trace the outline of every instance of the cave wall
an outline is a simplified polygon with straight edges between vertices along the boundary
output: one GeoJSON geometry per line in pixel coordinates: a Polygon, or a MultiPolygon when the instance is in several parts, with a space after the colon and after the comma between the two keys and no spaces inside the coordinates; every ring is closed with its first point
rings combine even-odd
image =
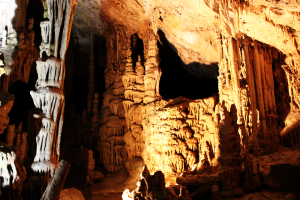
{"type": "Polygon", "coordinates": [[[100,148],[107,152],[106,163],[121,165],[137,157],[143,158],[151,173],[160,170],[165,172],[167,182],[174,183],[176,177],[182,172],[190,169],[196,164],[200,171],[206,162],[210,169],[221,167],[223,182],[231,180],[235,185],[226,189],[231,190],[237,187],[242,175],[241,156],[236,163],[234,155],[252,153],[257,156],[274,152],[280,144],[291,147],[298,143],[297,112],[299,108],[297,91],[298,75],[297,66],[299,62],[299,4],[293,1],[286,2],[246,1],[179,1],[175,2],[163,1],[120,1],[116,2],[105,1],[101,3],[102,12],[102,20],[107,22],[110,30],[122,27],[126,33],[110,32],[106,35],[108,53],[107,58],[108,64],[105,71],[106,91],[103,95],[102,120],[100,131],[101,143],[111,137],[110,141],[100,148]],[[219,95],[200,100],[192,100],[181,97],[169,100],[162,100],[159,91],[161,72],[158,66],[160,61],[157,44],[159,29],[164,32],[169,42],[178,50],[178,54],[185,64],[196,62],[209,65],[217,62],[219,70],[218,83],[219,95]],[[126,43],[135,34],[144,41],[144,59],[133,63],[131,56],[133,49],[126,43]],[[221,124],[227,124],[232,127],[228,130],[221,124]],[[227,131],[230,137],[223,136],[227,131]],[[108,118],[112,119],[109,126],[108,118]],[[117,161],[121,157],[121,162],[117,161]],[[113,146],[117,147],[114,151],[113,146]]]}
{"type": "MultiPolygon", "coordinates": [[[[77,123],[69,133],[81,126],[76,141],[68,140],[76,146],[83,145],[98,151],[99,155],[96,159],[103,163],[109,172],[114,172],[132,163],[135,158],[142,159],[151,173],[160,170],[166,175],[166,184],[175,184],[179,175],[191,171],[210,173],[214,176],[218,172],[224,190],[232,191],[239,187],[243,172],[242,168],[243,156],[249,153],[259,156],[276,151],[279,146],[294,147],[299,141],[299,80],[298,71],[300,60],[299,32],[300,26],[299,3],[295,1],[237,1],[215,0],[143,1],[107,0],[98,2],[94,1],[80,1],[80,6],[74,20],[74,49],[78,38],[83,47],[78,51],[87,53],[82,58],[91,62],[77,62],[75,66],[82,65],[75,73],[71,71],[66,87],[70,96],[69,109],[70,124],[77,123]],[[215,70],[208,68],[218,65],[219,70],[218,83],[219,93],[203,99],[190,99],[183,97],[163,100],[160,93],[161,73],[160,64],[159,45],[163,45],[158,31],[163,31],[168,42],[174,47],[185,66],[190,66],[194,63],[209,76],[216,76],[215,70]],[[94,53],[94,39],[89,40],[90,30],[101,38],[105,37],[106,58],[104,74],[105,80],[105,91],[102,98],[98,96],[95,82],[99,80],[100,73],[95,72],[94,53]],[[71,105],[75,95],[71,92],[74,79],[81,88],[77,95],[87,97],[87,101],[78,101],[81,107],[77,109],[71,105]],[[142,50],[136,54],[136,41],[143,42],[142,50]],[[100,117],[98,112],[99,98],[102,102],[100,117]],[[90,55],[85,51],[92,46],[90,55]]],[[[1,51],[1,71],[6,73],[0,80],[1,91],[8,91],[9,85],[18,80],[28,82],[33,63],[37,60],[38,78],[35,91],[31,92],[36,108],[43,110],[32,115],[28,140],[30,144],[29,155],[35,157],[33,166],[35,173],[52,174],[58,163],[60,136],[64,106],[64,85],[65,69],[64,62],[67,45],[69,41],[71,23],[66,22],[63,26],[62,19],[73,20],[62,12],[57,16],[51,0],[46,0],[44,4],[45,11],[44,17],[50,19],[41,22],[41,37],[35,37],[34,20],[29,19],[25,31],[26,21],[26,1],[7,2],[1,1],[3,14],[0,25],[1,51]],[[38,138],[47,138],[54,142],[49,145],[43,140],[37,140],[39,146],[47,148],[39,152],[34,135],[39,132],[38,138]],[[10,22],[14,8],[17,8],[15,18],[10,22]],[[37,43],[41,51],[37,52],[37,43]],[[39,127],[42,121],[44,128],[39,127]],[[54,126],[53,131],[48,125],[54,126]]],[[[41,178],[38,184],[41,188],[47,183],[48,179],[41,178]]],[[[14,126],[10,126],[8,135],[14,137],[14,126]]],[[[17,137],[18,144],[9,143],[20,147],[21,133],[17,137]]],[[[71,54],[70,65],[74,65],[75,58],[71,54]]],[[[75,8],[68,7],[72,17],[75,8]]],[[[8,125],[5,111],[4,127],[8,125]]],[[[63,10],[67,0],[58,10],[63,10]]]]}

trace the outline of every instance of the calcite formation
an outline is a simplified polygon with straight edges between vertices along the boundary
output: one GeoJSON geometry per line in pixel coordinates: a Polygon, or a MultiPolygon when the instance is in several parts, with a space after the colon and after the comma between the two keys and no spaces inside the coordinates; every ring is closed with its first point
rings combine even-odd
{"type": "Polygon", "coordinates": [[[132,192],[131,193],[127,190],[125,190],[122,196],[122,200],[141,199],[141,200],[148,199],[163,199],[186,200],[190,200],[191,198],[186,188],[183,186],[166,187],[165,185],[165,181],[164,174],[160,171],[155,172],[152,176],[148,170],[146,165],[145,165],[141,174],[141,178],[137,183],[137,188],[132,192]]]}
{"type": "Polygon", "coordinates": [[[125,109],[123,106],[125,88],[123,84],[122,77],[123,73],[131,68],[132,68],[130,55],[125,53],[130,49],[130,37],[126,35],[126,27],[119,27],[119,29],[109,29],[107,32],[107,41],[106,45],[107,51],[107,67],[105,70],[105,87],[107,91],[103,96],[104,97],[102,102],[101,115],[100,137],[101,141],[100,148],[101,150],[100,155],[100,159],[108,170],[109,171],[113,172],[123,167],[127,160],[127,153],[124,144],[124,135],[127,131],[127,128],[125,116],[125,109]]]}
{"type": "Polygon", "coordinates": [[[16,151],[15,147],[7,145],[7,144],[0,142],[0,146],[1,146],[0,150],[1,158],[1,165],[0,163],[1,168],[1,172],[0,176],[3,180],[1,183],[1,197],[9,199],[11,195],[12,191],[14,193],[13,194],[16,198],[20,198],[20,192],[22,189],[22,184],[21,182],[25,180],[19,175],[25,172],[21,172],[19,166],[17,162],[17,158],[16,151]]]}
{"type": "Polygon", "coordinates": [[[38,78],[36,87],[37,91],[31,91],[31,95],[33,99],[36,108],[42,110],[34,114],[34,118],[41,121],[42,126],[36,138],[36,145],[37,145],[35,157],[32,166],[32,171],[39,172],[48,173],[52,176],[57,166],[60,152],[60,140],[63,121],[64,104],[63,85],[65,69],[64,68],[64,60],[70,34],[70,29],[72,22],[72,18],[76,5],[76,1],[71,1],[67,0],[61,1],[55,1],[49,0],[45,2],[47,9],[45,11],[46,21],[42,22],[42,38],[41,53],[42,57],[37,62],[37,66],[38,78]],[[46,57],[42,55],[45,51],[46,57]],[[49,26],[45,30],[45,26],[49,26]]]}
{"type": "MultiPolygon", "coordinates": [[[[76,0],[69,0],[57,1],[48,0],[44,2],[45,7],[44,14],[45,20],[41,22],[42,32],[42,43],[40,47],[41,52],[39,60],[36,62],[37,66],[38,78],[35,91],[30,92],[37,111],[32,112],[31,123],[34,126],[29,133],[31,135],[31,139],[36,141],[30,141],[31,145],[36,145],[35,149],[31,147],[31,151],[34,158],[31,168],[35,175],[41,175],[53,177],[55,169],[57,168],[60,154],[60,141],[63,122],[63,116],[65,103],[63,91],[65,72],[65,55],[70,35],[70,30],[72,23],[73,15],[75,11],[76,4],[76,0]]],[[[48,181],[42,176],[40,176],[38,179],[48,181]]],[[[45,189],[42,185],[41,192],[45,189]]],[[[36,179],[34,176],[32,179],[36,179]]]]}
{"type": "Polygon", "coordinates": [[[1,29],[2,33],[2,45],[0,51],[3,55],[3,59],[1,63],[2,70],[5,75],[1,77],[1,85],[2,91],[7,92],[10,85],[16,81],[19,80],[23,82],[28,83],[31,69],[33,63],[37,60],[38,54],[37,50],[34,43],[35,33],[33,29],[34,23],[34,19],[32,18],[28,19],[28,24],[27,31],[25,28],[26,18],[21,15],[26,15],[26,10],[27,8],[26,3],[24,6],[24,1],[17,1],[18,6],[23,6],[23,8],[14,7],[12,2],[3,5],[2,9],[12,9],[7,13],[3,11],[7,18],[11,17],[8,13],[12,12],[15,8],[19,11],[18,15],[13,18],[12,22],[8,22],[9,19],[4,20],[1,26],[5,26],[6,28],[1,29]]]}
{"type": "MultiPolygon", "coordinates": [[[[32,0],[0,0],[0,90],[0,133],[7,144],[1,144],[1,194],[4,199],[22,199],[58,198],[69,167],[64,161],[58,169],[60,154],[61,133],[65,132],[64,143],[67,148],[74,148],[76,166],[83,167],[87,184],[91,185],[103,178],[103,174],[95,170],[98,163],[102,163],[108,172],[116,172],[126,167],[129,172],[129,178],[125,184],[133,190],[133,183],[138,180],[138,188],[132,191],[124,190],[123,199],[185,199],[210,198],[214,199],[238,197],[265,188],[276,190],[299,189],[299,159],[300,133],[299,120],[300,99],[299,95],[300,39],[300,5],[298,1],[288,0],[283,1],[245,0],[238,1],[220,0],[153,0],[100,0],[80,1],[79,11],[75,14],[76,0],[43,0],[38,3],[32,0]],[[76,19],[73,31],[74,41],[91,35],[90,63],[85,66],[86,77],[82,76],[82,83],[86,82],[86,105],[82,106],[67,104],[67,126],[63,129],[65,102],[64,90],[71,88],[72,83],[64,87],[66,72],[65,62],[74,14],[76,19]],[[36,63],[37,77],[35,90],[30,92],[35,108],[29,115],[28,132],[23,124],[9,124],[8,114],[13,105],[14,97],[6,93],[11,85],[19,80],[27,84],[35,72],[32,68],[36,63]],[[175,63],[182,67],[183,71],[192,75],[195,82],[208,81],[201,86],[192,84],[185,90],[197,92],[199,87],[214,91],[200,99],[190,99],[179,92],[167,100],[163,93],[175,91],[186,82],[194,82],[177,73],[175,63]],[[25,15],[29,6],[44,9],[40,14],[25,15]],[[106,61],[97,55],[98,39],[104,39],[101,55],[106,55],[106,61]],[[102,71],[105,79],[103,96],[98,75],[102,71]],[[167,75],[181,79],[174,86],[167,75]],[[218,81],[218,87],[214,87],[209,80],[218,81]],[[48,190],[42,195],[52,177],[48,190]],[[169,53],[172,60],[168,63],[167,58],[169,53]],[[162,87],[167,82],[170,89],[162,87]],[[105,69],[98,69],[101,64],[105,69]]],[[[285,198],[295,198],[291,195],[285,198]]]]}
{"type": "Polygon", "coordinates": [[[107,66],[105,70],[106,91],[103,95],[102,118],[100,130],[101,146],[101,160],[110,171],[138,157],[143,159],[150,172],[161,171],[166,175],[166,184],[175,184],[177,176],[188,171],[198,174],[208,173],[212,176],[218,175],[220,183],[210,185],[208,190],[215,189],[216,193],[222,197],[235,197],[243,195],[244,190],[248,192],[261,188],[262,183],[253,157],[276,152],[279,146],[293,147],[299,142],[298,113],[299,106],[298,97],[299,30],[299,4],[291,1],[287,2],[243,1],[171,1],[118,1],[120,7],[110,1],[104,1],[102,7],[102,19],[110,23],[106,28],[107,54],[107,66]],[[219,69],[218,82],[218,94],[202,99],[193,100],[182,97],[166,100],[162,99],[159,92],[161,72],[158,44],[159,42],[158,31],[163,31],[168,39],[174,46],[185,64],[196,62],[209,65],[217,62],[219,69]],[[143,42],[143,51],[136,53],[135,46],[139,37],[143,42]],[[241,184],[243,179],[243,189],[241,184]]]}

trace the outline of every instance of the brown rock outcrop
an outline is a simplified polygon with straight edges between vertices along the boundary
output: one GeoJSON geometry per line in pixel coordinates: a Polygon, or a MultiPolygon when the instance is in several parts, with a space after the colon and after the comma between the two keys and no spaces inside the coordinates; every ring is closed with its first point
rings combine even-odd
{"type": "Polygon", "coordinates": [[[145,164],[143,171],[141,175],[141,179],[137,182],[137,186],[138,186],[135,190],[130,193],[128,189],[127,189],[123,192],[122,199],[125,200],[137,199],[137,198],[142,200],[147,199],[159,199],[164,200],[171,199],[178,200],[180,199],[189,200],[191,199],[189,194],[187,190],[184,186],[180,186],[178,187],[174,186],[174,188],[170,187],[166,187],[165,184],[164,174],[160,171],[155,172],[154,175],[150,175],[150,174],[145,164]]]}
{"type": "Polygon", "coordinates": [[[254,162],[259,164],[259,173],[262,178],[264,185],[273,190],[292,190],[296,189],[300,187],[298,180],[300,175],[299,170],[299,160],[300,154],[299,150],[292,150],[288,151],[284,151],[256,158],[254,162]]]}
{"type": "Polygon", "coordinates": [[[8,114],[10,111],[13,105],[14,101],[14,96],[8,93],[0,92],[0,103],[1,101],[0,108],[0,134],[3,134],[3,132],[7,127],[9,123],[9,119],[8,114]]]}

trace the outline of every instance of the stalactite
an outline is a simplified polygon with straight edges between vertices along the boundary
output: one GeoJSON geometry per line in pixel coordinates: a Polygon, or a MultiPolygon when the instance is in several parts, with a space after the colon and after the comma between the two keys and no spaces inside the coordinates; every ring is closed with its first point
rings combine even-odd
{"type": "Polygon", "coordinates": [[[132,79],[129,77],[125,77],[125,73],[134,73],[132,65],[130,45],[130,41],[127,35],[127,29],[124,27],[119,27],[115,29],[108,28],[106,35],[107,45],[107,67],[105,70],[105,85],[107,90],[105,93],[101,110],[102,110],[102,123],[100,126],[100,137],[101,141],[100,148],[101,150],[100,159],[104,164],[108,171],[113,172],[123,167],[128,158],[127,152],[124,145],[124,135],[127,131],[126,119],[128,121],[127,113],[127,109],[129,109],[130,103],[126,107],[123,102],[127,96],[127,92],[125,95],[124,93],[127,87],[132,83],[132,79]]]}
{"type": "Polygon", "coordinates": [[[60,1],[56,0],[46,0],[46,2],[49,14],[47,20],[41,23],[42,31],[41,57],[37,62],[37,66],[38,78],[35,91],[30,91],[35,107],[41,112],[33,114],[32,121],[31,123],[35,123],[39,120],[41,123],[35,125],[33,130],[28,133],[36,135],[36,151],[34,157],[34,163],[32,163],[31,168],[35,175],[40,175],[38,179],[42,179],[41,175],[53,177],[55,169],[57,168],[60,154],[60,142],[64,112],[64,104],[65,104],[63,91],[65,72],[65,55],[70,35],[72,21],[76,5],[77,4],[75,0],[64,0],[60,1]],[[34,132],[32,131],[38,131],[38,133],[34,132]],[[47,55],[44,55],[44,51],[47,55]]]}

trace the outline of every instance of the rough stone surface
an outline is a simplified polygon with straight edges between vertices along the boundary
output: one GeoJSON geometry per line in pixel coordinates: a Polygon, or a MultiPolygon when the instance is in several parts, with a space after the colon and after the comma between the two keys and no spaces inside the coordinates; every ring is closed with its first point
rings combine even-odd
{"type": "Polygon", "coordinates": [[[65,189],[61,191],[63,192],[61,192],[59,200],[85,200],[85,199],[81,191],[80,191],[75,188],[71,188],[69,189],[65,189]]]}
{"type": "Polygon", "coordinates": [[[299,171],[299,163],[298,159],[300,155],[299,150],[293,150],[289,151],[279,152],[274,154],[258,157],[255,161],[259,163],[259,172],[263,180],[263,184],[267,186],[273,190],[293,190],[299,188],[300,186],[297,180],[300,176],[299,171]]]}
{"type": "Polygon", "coordinates": [[[0,134],[4,133],[3,132],[7,127],[9,123],[9,119],[8,114],[10,111],[13,105],[14,101],[14,96],[8,93],[0,92],[0,103],[1,101],[0,110],[0,134]]]}

